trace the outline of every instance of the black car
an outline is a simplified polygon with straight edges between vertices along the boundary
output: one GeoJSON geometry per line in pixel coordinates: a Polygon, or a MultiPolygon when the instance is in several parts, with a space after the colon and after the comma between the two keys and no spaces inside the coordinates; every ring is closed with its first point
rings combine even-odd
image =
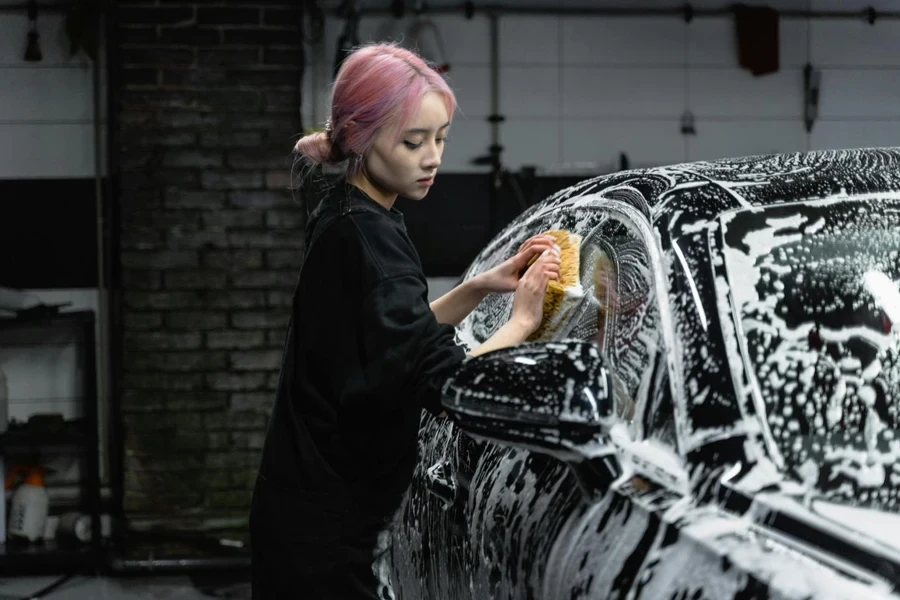
{"type": "MultiPolygon", "coordinates": [[[[468,278],[505,260],[528,236],[558,228],[581,236],[581,287],[572,296],[566,319],[550,338],[468,359],[445,387],[446,419],[425,416],[420,434],[420,461],[392,543],[395,588],[402,599],[813,598],[900,598],[900,149],[868,149],[750,157],[620,172],[588,180],[555,194],[518,217],[483,250],[465,274],[468,278]],[[594,266],[602,256],[610,266],[608,280],[598,286],[594,266]]],[[[488,297],[459,328],[459,343],[471,348],[488,338],[511,314],[512,294],[488,297]]]]}

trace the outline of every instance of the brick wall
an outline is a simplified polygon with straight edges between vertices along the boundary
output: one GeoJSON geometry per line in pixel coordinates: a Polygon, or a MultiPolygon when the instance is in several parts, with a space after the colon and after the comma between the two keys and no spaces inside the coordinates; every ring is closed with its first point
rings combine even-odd
{"type": "Polygon", "coordinates": [[[117,28],[121,86],[116,112],[121,176],[121,260],[123,287],[123,408],[125,424],[124,507],[131,526],[157,525],[176,530],[243,529],[254,475],[276,384],[284,334],[303,241],[304,212],[289,189],[292,144],[300,130],[300,82],[303,57],[300,3],[159,2],[119,2],[117,28]]]}

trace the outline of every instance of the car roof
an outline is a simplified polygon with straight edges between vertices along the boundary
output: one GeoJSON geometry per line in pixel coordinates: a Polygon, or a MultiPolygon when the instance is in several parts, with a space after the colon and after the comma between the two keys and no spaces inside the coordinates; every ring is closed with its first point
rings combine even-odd
{"type": "Polygon", "coordinates": [[[649,220],[675,238],[717,218],[723,212],[742,207],[765,206],[845,195],[849,196],[900,191],[900,147],[837,150],[761,155],[690,162],[652,168],[622,171],[585,180],[554,195],[543,206],[597,193],[617,199],[624,199],[639,208],[649,220]],[[627,194],[627,187],[638,193],[627,194]]]}

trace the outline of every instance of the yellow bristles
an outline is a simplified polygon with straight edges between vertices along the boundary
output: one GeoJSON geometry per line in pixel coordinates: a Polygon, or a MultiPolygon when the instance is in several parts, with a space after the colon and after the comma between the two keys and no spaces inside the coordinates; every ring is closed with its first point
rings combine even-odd
{"type": "Polygon", "coordinates": [[[581,236],[562,230],[551,230],[542,233],[553,237],[560,248],[560,279],[549,281],[543,303],[543,317],[541,325],[527,340],[532,341],[551,338],[554,332],[563,321],[564,314],[573,308],[567,305],[566,299],[575,288],[580,289],[580,276],[579,278],[581,236]]]}

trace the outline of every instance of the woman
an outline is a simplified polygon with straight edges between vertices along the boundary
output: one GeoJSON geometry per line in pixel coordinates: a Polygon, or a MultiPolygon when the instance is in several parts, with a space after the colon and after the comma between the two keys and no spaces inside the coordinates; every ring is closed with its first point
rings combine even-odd
{"type": "Polygon", "coordinates": [[[465,351],[454,342],[454,328],[488,293],[516,292],[511,319],[472,355],[523,342],[541,321],[543,295],[549,280],[559,277],[559,253],[552,239],[538,236],[525,243],[519,252],[501,265],[467,281],[429,305],[426,283],[417,253],[405,231],[402,214],[392,206],[398,196],[421,201],[435,179],[456,101],[446,82],[417,55],[389,43],[361,47],[345,59],[332,86],[331,117],[324,132],[302,138],[295,148],[309,164],[346,165],[345,182],[312,212],[307,226],[306,253],[295,293],[278,388],[260,464],[250,516],[254,598],[393,598],[383,561],[373,564],[385,553],[390,523],[411,480],[417,456],[417,437],[422,408],[441,415],[439,392],[444,379],[465,359],[465,351]],[[519,275],[534,255],[541,255],[520,279],[519,275]]]}

